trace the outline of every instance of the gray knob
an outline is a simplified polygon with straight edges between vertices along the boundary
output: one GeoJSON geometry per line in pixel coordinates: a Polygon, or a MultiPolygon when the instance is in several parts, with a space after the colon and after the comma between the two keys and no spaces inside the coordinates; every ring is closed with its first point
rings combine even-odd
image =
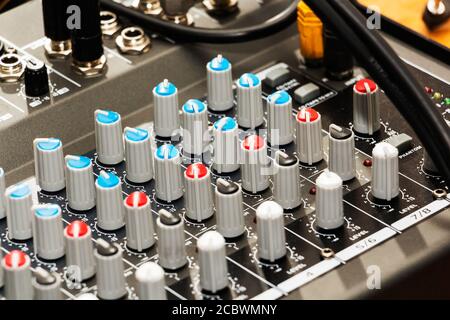
{"type": "Polygon", "coordinates": [[[372,194],[375,198],[389,201],[399,195],[399,167],[398,149],[390,144],[385,142],[380,142],[373,148],[372,153],[373,162],[372,171],[372,194]]]}
{"type": "Polygon", "coordinates": [[[61,214],[61,208],[55,204],[42,204],[33,206],[33,216],[34,220],[33,227],[34,246],[35,254],[39,257],[48,260],[53,260],[61,258],[65,254],[63,230],[63,224],[61,214]]]}
{"type": "Polygon", "coordinates": [[[37,267],[34,272],[34,277],[32,283],[34,290],[34,300],[62,300],[63,298],[61,288],[61,279],[59,275],[55,272],[51,273],[41,267],[37,267]]]}
{"type": "Polygon", "coordinates": [[[155,180],[156,197],[164,201],[169,202],[175,201],[183,196],[183,181],[181,167],[181,159],[179,151],[172,145],[166,145],[159,146],[155,153],[155,180]]]}
{"type": "Polygon", "coordinates": [[[321,116],[316,110],[309,108],[302,109],[298,112],[296,120],[296,133],[297,155],[301,163],[312,165],[319,162],[323,159],[323,152],[322,131],[321,116]]]}
{"type": "Polygon", "coordinates": [[[208,116],[206,106],[200,101],[195,99],[191,99],[184,104],[182,108],[183,144],[183,149],[186,153],[194,155],[200,155],[204,153],[210,141],[210,138],[208,128],[208,116]]]}
{"type": "Polygon", "coordinates": [[[71,223],[65,228],[64,232],[66,252],[66,263],[67,267],[72,273],[72,278],[79,282],[90,278],[95,275],[96,269],[93,251],[92,235],[89,226],[82,221],[76,220],[71,223]]]}
{"type": "Polygon", "coordinates": [[[130,128],[126,127],[124,135],[126,159],[126,178],[130,181],[136,183],[143,183],[153,179],[153,154],[149,131],[139,128],[130,128]]]}
{"type": "Polygon", "coordinates": [[[115,165],[123,161],[124,157],[124,150],[122,134],[122,123],[120,114],[116,112],[107,110],[95,110],[95,126],[96,148],[98,156],[98,160],[105,165],[115,165]]]}
{"type": "Polygon", "coordinates": [[[372,135],[380,129],[380,91],[376,83],[369,79],[364,79],[359,81],[354,85],[353,94],[353,123],[355,131],[363,134],[372,135]]]}
{"type": "Polygon", "coordinates": [[[316,214],[317,224],[320,228],[327,229],[336,229],[344,224],[343,201],[342,184],[342,180],[339,175],[330,171],[326,170],[316,179],[316,214]]]}
{"type": "Polygon", "coordinates": [[[178,89],[166,79],[162,83],[158,84],[153,90],[154,108],[154,129],[157,136],[164,137],[170,137],[176,134],[180,128],[180,124],[178,100],[178,89]]]}
{"type": "Polygon", "coordinates": [[[5,192],[7,213],[7,218],[8,234],[10,239],[19,240],[27,240],[32,238],[32,212],[31,208],[33,204],[31,189],[27,184],[20,184],[9,187],[5,192]]]}
{"type": "Polygon", "coordinates": [[[124,204],[126,216],[126,226],[127,246],[133,250],[140,252],[149,248],[154,245],[155,241],[154,236],[154,231],[152,215],[150,204],[150,200],[144,192],[133,192],[124,200],[124,204]]]}
{"type": "Polygon", "coordinates": [[[211,185],[211,177],[209,169],[201,163],[196,163],[188,166],[184,174],[185,188],[185,199],[186,215],[188,218],[198,222],[204,221],[212,216],[214,212],[214,208],[211,185]]]}
{"type": "Polygon", "coordinates": [[[96,203],[96,196],[93,171],[92,163],[90,158],[82,156],[75,156],[69,155],[65,157],[66,165],[66,178],[67,186],[66,191],[69,207],[75,210],[82,211],[86,211],[92,209],[96,203]]]}
{"type": "Polygon", "coordinates": [[[105,230],[110,231],[120,229],[124,224],[124,216],[123,199],[121,183],[120,179],[112,172],[101,171],[95,184],[97,197],[96,201],[97,203],[97,222],[99,227],[105,230]]]}
{"type": "Polygon", "coordinates": [[[286,254],[286,239],[284,227],[284,219],[283,208],[277,203],[273,201],[267,201],[258,206],[256,211],[258,243],[258,256],[263,259],[272,262],[285,256],[286,254]]]}
{"type": "Polygon", "coordinates": [[[240,165],[239,158],[239,147],[238,126],[235,120],[229,117],[225,117],[215,122],[213,126],[213,148],[214,152],[212,168],[220,174],[233,172],[239,169],[240,165]]]}
{"type": "Polygon", "coordinates": [[[266,170],[270,163],[270,159],[267,155],[267,146],[265,140],[261,137],[256,135],[246,136],[241,145],[241,152],[243,157],[243,161],[241,165],[241,169],[242,187],[243,189],[252,193],[257,193],[263,191],[269,187],[269,174],[266,170]]]}
{"type": "Polygon", "coordinates": [[[285,209],[292,209],[298,207],[302,203],[301,194],[301,189],[299,169],[299,160],[294,156],[290,156],[283,152],[278,151],[275,156],[274,168],[275,172],[273,176],[273,199],[285,209]]]}
{"type": "Polygon", "coordinates": [[[159,217],[157,220],[158,248],[159,262],[162,267],[171,270],[175,270],[181,268],[187,263],[184,227],[183,221],[179,215],[175,213],[171,213],[163,209],[159,211],[159,217]]]}
{"type": "Polygon", "coordinates": [[[8,253],[2,260],[1,264],[4,274],[4,295],[7,300],[33,300],[33,295],[32,278],[30,266],[31,261],[28,255],[26,255],[23,251],[15,250],[8,253]]]}
{"type": "Polygon", "coordinates": [[[228,60],[221,55],[219,55],[207,64],[207,77],[208,99],[208,109],[217,112],[226,111],[234,107],[232,71],[232,65],[228,60]]]}
{"type": "Polygon", "coordinates": [[[237,116],[239,125],[244,128],[253,129],[263,124],[264,120],[264,115],[262,99],[262,92],[261,81],[256,75],[249,73],[245,73],[237,82],[237,116]]]}
{"type": "Polygon", "coordinates": [[[106,300],[114,300],[119,299],[126,294],[126,286],[124,272],[124,263],[122,260],[123,252],[119,245],[115,244],[111,244],[100,238],[96,242],[97,247],[94,253],[97,271],[96,275],[97,287],[97,294],[99,298],[106,300]]]}
{"type": "Polygon", "coordinates": [[[34,139],[35,174],[38,184],[42,190],[49,192],[56,192],[65,188],[64,167],[64,162],[62,144],[61,140],[52,138],[44,138],[40,139],[34,139]]]}
{"type": "Polygon", "coordinates": [[[167,298],[165,288],[165,274],[163,269],[157,264],[153,262],[146,262],[137,269],[135,275],[137,282],[137,293],[140,300],[166,300],[167,298]]]}
{"type": "Polygon", "coordinates": [[[197,242],[199,264],[200,280],[200,284],[202,288],[213,293],[225,288],[228,284],[228,271],[225,246],[225,239],[221,234],[215,231],[208,231],[199,238],[197,242]]]}
{"type": "Polygon", "coordinates": [[[237,237],[243,234],[245,230],[244,214],[243,209],[243,199],[242,190],[239,184],[219,178],[216,183],[215,195],[216,217],[217,231],[227,238],[232,238],[237,237]]]}
{"type": "Polygon", "coordinates": [[[279,91],[267,97],[268,130],[268,134],[267,139],[270,144],[275,146],[282,145],[287,145],[293,141],[293,127],[292,104],[292,99],[286,91],[279,91]]]}
{"type": "Polygon", "coordinates": [[[339,175],[343,181],[347,181],[353,179],[356,173],[355,146],[354,134],[352,130],[333,124],[329,126],[329,170],[339,175]]]}
{"type": "Polygon", "coordinates": [[[6,207],[5,190],[6,186],[5,181],[5,175],[4,171],[0,166],[0,219],[2,219],[6,217],[6,207]]]}

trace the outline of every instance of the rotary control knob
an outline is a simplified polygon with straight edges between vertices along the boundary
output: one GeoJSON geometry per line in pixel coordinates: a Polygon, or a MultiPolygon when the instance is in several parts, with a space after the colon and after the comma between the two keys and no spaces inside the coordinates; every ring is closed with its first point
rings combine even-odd
{"type": "Polygon", "coordinates": [[[212,168],[220,174],[233,172],[239,169],[240,165],[239,158],[239,147],[238,126],[235,120],[229,117],[224,117],[213,124],[213,148],[214,152],[212,168]]]}
{"type": "Polygon", "coordinates": [[[286,91],[279,91],[267,97],[268,121],[268,133],[267,140],[272,145],[287,145],[293,141],[293,129],[292,106],[292,99],[286,91]]]}
{"type": "Polygon", "coordinates": [[[215,231],[209,231],[205,233],[198,239],[197,244],[199,264],[200,280],[200,284],[203,289],[214,293],[227,287],[228,283],[228,270],[226,257],[225,240],[221,234],[215,231]]]}
{"type": "Polygon", "coordinates": [[[364,79],[359,81],[354,85],[353,92],[353,121],[354,129],[356,132],[368,135],[372,135],[380,129],[380,91],[376,83],[369,79],[364,79]]]}
{"type": "Polygon", "coordinates": [[[155,153],[155,177],[156,183],[155,187],[156,191],[156,197],[164,201],[169,202],[175,201],[183,196],[183,181],[181,167],[181,158],[179,152],[175,146],[166,144],[159,147],[155,153]]]}
{"type": "Polygon", "coordinates": [[[151,142],[149,132],[146,130],[139,128],[130,128],[126,127],[124,135],[126,159],[126,178],[130,181],[136,183],[143,183],[153,179],[153,155],[151,142]]]}
{"type": "Polygon", "coordinates": [[[40,138],[34,140],[35,171],[37,182],[41,189],[48,192],[56,192],[65,188],[64,165],[63,149],[61,140],[53,138],[40,138]]]}
{"type": "Polygon", "coordinates": [[[154,129],[157,136],[167,138],[175,135],[180,128],[180,122],[178,102],[178,89],[166,79],[162,83],[158,84],[153,90],[154,108],[154,129]]]}
{"type": "Polygon", "coordinates": [[[261,81],[256,75],[249,73],[245,73],[237,82],[237,117],[239,125],[244,128],[255,129],[264,123],[264,115],[262,99],[262,90],[261,81]]]}
{"type": "Polygon", "coordinates": [[[0,166],[0,219],[1,219],[5,218],[6,214],[5,191],[6,186],[5,179],[5,175],[4,171],[0,166]]]}
{"type": "Polygon", "coordinates": [[[232,65],[228,60],[221,55],[219,55],[207,64],[207,77],[208,99],[208,108],[212,111],[219,112],[226,111],[234,107],[234,103],[232,73],[232,65]]]}
{"type": "Polygon", "coordinates": [[[257,224],[258,246],[258,256],[263,259],[272,262],[285,256],[286,254],[286,237],[284,227],[284,217],[283,208],[277,203],[273,201],[267,201],[258,206],[256,213],[257,224]]]}
{"type": "Polygon", "coordinates": [[[372,171],[372,195],[378,199],[389,201],[398,196],[399,192],[399,166],[398,149],[390,144],[385,142],[380,142],[373,148],[372,153],[373,162],[372,171]]]}
{"type": "Polygon", "coordinates": [[[241,147],[243,158],[243,162],[241,166],[242,188],[247,191],[254,193],[262,192],[269,187],[269,173],[265,172],[270,164],[270,160],[267,154],[267,146],[265,140],[261,137],[256,135],[246,136],[242,143],[241,147]]]}
{"type": "Polygon", "coordinates": [[[137,294],[140,300],[166,300],[167,298],[165,287],[165,274],[163,269],[157,264],[153,262],[146,262],[137,269],[135,275],[137,282],[137,294]]]}
{"type": "Polygon", "coordinates": [[[120,229],[124,224],[124,214],[122,190],[120,178],[111,172],[101,171],[99,176],[95,184],[97,197],[97,214],[98,226],[103,229],[109,231],[120,229]]]}
{"type": "Polygon", "coordinates": [[[63,226],[61,214],[61,208],[55,204],[41,204],[33,206],[33,215],[34,221],[33,225],[34,241],[33,243],[36,255],[41,258],[48,260],[55,260],[61,258],[65,254],[63,230],[63,226]]]}
{"type": "Polygon", "coordinates": [[[296,120],[296,132],[297,154],[300,162],[308,165],[312,165],[319,162],[323,159],[322,127],[321,116],[318,112],[311,108],[305,108],[307,109],[302,109],[298,112],[296,120]]]}
{"type": "Polygon", "coordinates": [[[316,217],[318,226],[323,229],[335,229],[343,225],[344,223],[343,203],[342,180],[336,173],[326,170],[316,179],[316,217]]]}
{"type": "Polygon", "coordinates": [[[301,194],[301,188],[299,170],[299,160],[294,156],[290,156],[281,151],[278,151],[275,156],[274,168],[275,172],[273,176],[273,196],[275,201],[285,209],[292,209],[298,207],[302,203],[301,194]]]}
{"type": "Polygon", "coordinates": [[[30,257],[22,251],[18,250],[15,250],[8,253],[2,260],[1,265],[4,272],[4,293],[7,300],[33,300],[33,295],[32,278],[30,266],[31,262],[30,257]]]}
{"type": "Polygon", "coordinates": [[[184,175],[185,187],[185,197],[186,215],[188,218],[198,222],[204,221],[212,216],[214,212],[213,200],[211,186],[211,177],[209,169],[204,165],[200,163],[190,164],[186,170],[184,175]]]}
{"type": "Polygon", "coordinates": [[[93,171],[92,162],[90,158],[83,156],[77,156],[69,155],[65,157],[66,165],[66,171],[65,169],[67,187],[66,191],[69,207],[75,210],[82,211],[90,210],[95,206],[96,200],[96,196],[93,171]]]}
{"type": "Polygon", "coordinates": [[[124,149],[122,133],[122,123],[120,114],[114,111],[102,110],[97,110],[95,113],[95,127],[96,147],[98,155],[98,160],[105,165],[115,165],[123,161],[124,157],[124,149]]]}
{"type": "Polygon", "coordinates": [[[40,97],[49,93],[50,90],[49,85],[49,80],[46,65],[41,61],[32,59],[27,62],[24,74],[25,93],[29,97],[40,97]]]}
{"type": "Polygon", "coordinates": [[[31,189],[27,184],[18,184],[8,188],[5,193],[6,198],[7,216],[8,235],[10,239],[17,240],[27,240],[32,238],[32,215],[31,210],[33,203],[31,189]]]}
{"type": "Polygon", "coordinates": [[[229,238],[237,237],[243,234],[245,230],[244,214],[243,209],[243,197],[242,190],[239,184],[219,178],[216,183],[215,196],[215,200],[217,225],[217,229],[224,237],[229,238]]]}
{"type": "Polygon", "coordinates": [[[191,99],[184,104],[182,108],[183,144],[183,150],[187,153],[193,155],[199,155],[203,154],[210,141],[208,126],[208,116],[206,106],[200,101],[195,99],[191,99]]]}
{"type": "Polygon", "coordinates": [[[33,273],[34,277],[32,283],[34,290],[34,300],[43,300],[47,301],[52,300],[62,300],[63,298],[61,288],[61,279],[59,275],[55,272],[50,272],[46,270],[41,267],[37,267],[33,273]]]}
{"type": "Polygon", "coordinates": [[[339,175],[343,181],[347,181],[353,179],[356,173],[355,150],[355,143],[354,134],[352,130],[333,124],[329,128],[329,170],[339,175]]]}

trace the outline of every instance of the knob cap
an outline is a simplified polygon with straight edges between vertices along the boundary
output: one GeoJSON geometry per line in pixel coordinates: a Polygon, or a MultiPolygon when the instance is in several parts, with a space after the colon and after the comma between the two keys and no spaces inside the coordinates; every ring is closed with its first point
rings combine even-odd
{"type": "Polygon", "coordinates": [[[162,267],[171,270],[175,270],[181,268],[187,263],[185,242],[184,225],[183,221],[179,215],[175,213],[171,213],[163,209],[159,211],[159,217],[157,220],[158,248],[159,262],[162,267]]]}
{"type": "Polygon", "coordinates": [[[127,246],[133,250],[140,252],[149,248],[154,245],[155,241],[154,236],[154,231],[152,215],[150,204],[150,200],[144,192],[133,192],[124,200],[124,204],[126,216],[126,226],[127,246]]]}
{"type": "Polygon", "coordinates": [[[239,146],[238,127],[236,121],[228,116],[215,122],[213,126],[213,138],[214,136],[213,147],[214,152],[212,168],[220,174],[233,172],[239,169],[240,165],[239,158],[239,146]]]}
{"type": "Polygon", "coordinates": [[[221,234],[215,231],[208,231],[199,238],[197,242],[199,264],[200,280],[200,284],[203,289],[214,293],[228,286],[228,271],[225,246],[225,239],[221,234]]]}
{"type": "Polygon", "coordinates": [[[126,155],[126,178],[130,181],[136,183],[142,183],[150,181],[153,177],[153,154],[149,131],[138,128],[126,128],[125,130],[124,136],[126,155]]]}
{"type": "Polygon", "coordinates": [[[123,257],[123,252],[121,248],[118,244],[111,244],[100,238],[96,242],[97,246],[94,253],[97,271],[96,275],[97,287],[97,294],[99,298],[106,300],[112,300],[119,299],[127,293],[124,272],[124,267],[122,259],[123,257]]]}
{"type": "Polygon", "coordinates": [[[53,260],[61,258],[65,254],[63,230],[63,226],[61,214],[61,208],[55,204],[42,204],[33,206],[33,215],[34,219],[33,228],[34,245],[35,253],[39,257],[48,260],[53,260]]]}
{"type": "Polygon", "coordinates": [[[302,203],[301,194],[301,189],[299,169],[299,160],[294,156],[290,156],[283,152],[278,151],[275,156],[274,168],[275,172],[273,176],[273,196],[275,201],[285,209],[292,209],[298,207],[302,203]]]}
{"type": "Polygon", "coordinates": [[[109,172],[101,171],[99,176],[95,184],[97,197],[97,222],[99,227],[105,230],[110,231],[120,229],[124,224],[124,214],[122,190],[120,179],[113,173],[109,172]]]}
{"type": "Polygon", "coordinates": [[[372,173],[372,194],[375,198],[389,201],[399,195],[399,169],[398,149],[390,144],[385,142],[380,142],[373,148],[372,155],[373,160],[372,173]]]}
{"type": "Polygon", "coordinates": [[[258,206],[256,211],[258,243],[258,256],[263,259],[273,262],[278,259],[283,258],[286,254],[286,239],[284,227],[284,221],[283,208],[277,203],[273,201],[267,201],[258,206]]]}
{"type": "Polygon", "coordinates": [[[219,178],[216,183],[215,195],[216,217],[217,221],[216,222],[218,232],[227,238],[232,238],[237,237],[243,234],[245,230],[244,214],[243,209],[243,199],[242,190],[239,184],[219,178]]]}
{"type": "Polygon", "coordinates": [[[4,170],[0,167],[0,219],[2,219],[6,217],[6,202],[5,193],[6,187],[5,178],[5,174],[4,170]]]}
{"type": "Polygon", "coordinates": [[[155,151],[155,172],[156,184],[155,186],[157,198],[167,202],[171,202],[180,198],[183,196],[183,181],[181,167],[181,158],[178,150],[172,145],[162,145],[155,151]]]}
{"type": "Polygon", "coordinates": [[[82,156],[76,156],[68,155],[65,159],[66,163],[65,170],[67,187],[66,191],[69,207],[75,210],[84,211],[92,209],[96,203],[96,197],[92,162],[90,158],[82,156]]]}
{"type": "Polygon", "coordinates": [[[212,216],[214,212],[213,200],[211,186],[211,177],[209,169],[204,164],[199,163],[189,165],[184,174],[185,188],[185,199],[186,215],[188,218],[198,222],[204,221],[212,216]]]}
{"type": "Polygon", "coordinates": [[[221,55],[219,55],[207,64],[207,77],[208,99],[208,108],[213,111],[217,112],[226,111],[234,107],[232,71],[232,65],[228,60],[221,55]]]}
{"type": "Polygon", "coordinates": [[[363,134],[372,135],[380,129],[380,91],[376,83],[369,79],[364,79],[359,81],[354,85],[353,92],[353,123],[355,131],[363,134]]]}
{"type": "Polygon", "coordinates": [[[261,137],[256,135],[252,135],[245,138],[241,144],[241,148],[243,156],[243,161],[241,168],[242,187],[243,189],[252,193],[257,193],[263,191],[269,187],[269,173],[265,172],[270,163],[270,159],[267,155],[267,146],[265,140],[261,137]]]}
{"type": "Polygon", "coordinates": [[[157,136],[168,138],[176,134],[180,127],[180,123],[178,101],[178,89],[166,79],[162,83],[158,84],[153,90],[154,108],[154,129],[157,136]]]}
{"type": "Polygon", "coordinates": [[[146,262],[137,269],[135,275],[137,282],[137,293],[140,300],[166,300],[167,298],[165,288],[165,274],[163,269],[157,264],[153,262],[146,262]]]}
{"type": "Polygon", "coordinates": [[[76,220],[71,223],[65,228],[64,232],[66,252],[66,265],[73,272],[72,277],[74,279],[78,282],[91,278],[95,274],[96,270],[95,261],[93,251],[93,247],[91,230],[87,224],[80,220],[76,220]]]}
{"type": "Polygon", "coordinates": [[[116,112],[104,110],[97,110],[95,113],[95,128],[96,144],[98,159],[100,162],[106,165],[115,165],[123,161],[124,157],[124,150],[122,132],[122,123],[120,114],[116,112]]]}
{"type": "Polygon", "coordinates": [[[29,256],[22,251],[19,250],[15,250],[10,252],[3,258],[1,263],[4,274],[4,292],[6,300],[33,300],[33,295],[32,278],[30,266],[31,262],[29,256]]]}
{"type": "Polygon", "coordinates": [[[6,199],[7,217],[8,235],[10,239],[19,240],[27,240],[32,238],[32,215],[31,208],[33,204],[31,189],[27,184],[17,184],[19,185],[12,186],[7,189],[5,193],[6,199]]]}
{"type": "Polygon", "coordinates": [[[41,61],[32,59],[27,62],[24,74],[25,92],[28,97],[40,97],[49,93],[49,80],[47,72],[47,66],[41,61]]]}
{"type": "Polygon", "coordinates": [[[285,145],[291,143],[293,140],[293,129],[292,106],[292,99],[286,91],[279,91],[267,97],[268,123],[268,131],[267,140],[272,145],[285,145]]]}
{"type": "Polygon", "coordinates": [[[65,188],[64,167],[64,159],[61,139],[45,138],[43,139],[34,139],[34,146],[35,171],[37,182],[41,189],[48,192],[56,192],[65,188]]]}
{"type": "Polygon", "coordinates": [[[208,116],[206,106],[201,101],[194,99],[188,101],[183,105],[182,110],[183,138],[183,150],[189,154],[196,155],[200,155],[204,153],[210,141],[210,138],[208,128],[208,116]]]}
{"type": "Polygon", "coordinates": [[[329,126],[329,170],[339,175],[344,182],[352,179],[356,176],[355,145],[354,134],[352,130],[333,124],[329,126]]]}
{"type": "Polygon", "coordinates": [[[316,179],[316,214],[317,224],[320,228],[327,229],[335,229],[343,225],[344,221],[343,204],[342,179],[336,173],[326,170],[316,179]]]}
{"type": "Polygon", "coordinates": [[[255,74],[248,73],[241,76],[241,77],[237,82],[237,116],[239,125],[244,128],[253,129],[263,124],[264,120],[264,114],[262,100],[262,90],[261,81],[255,74]]]}
{"type": "Polygon", "coordinates": [[[34,300],[45,300],[47,301],[52,300],[62,300],[63,298],[61,288],[61,279],[59,275],[55,272],[50,272],[46,270],[41,267],[37,267],[34,272],[34,277],[32,281],[32,285],[34,289],[34,300]]]}
{"type": "Polygon", "coordinates": [[[318,112],[310,108],[302,109],[298,112],[296,120],[296,131],[297,153],[300,162],[308,165],[312,165],[319,162],[323,159],[322,127],[321,116],[318,112]]]}

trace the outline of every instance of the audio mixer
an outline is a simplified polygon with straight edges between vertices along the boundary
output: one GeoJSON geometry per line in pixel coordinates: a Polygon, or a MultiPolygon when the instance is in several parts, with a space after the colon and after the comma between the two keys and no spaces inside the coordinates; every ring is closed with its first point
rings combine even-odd
{"type": "MultiPolygon", "coordinates": [[[[65,1],[32,1],[0,16],[0,167],[0,240],[1,244],[0,299],[140,300],[157,299],[184,300],[332,299],[371,297],[381,293],[370,288],[367,280],[369,267],[381,268],[383,290],[444,254],[448,245],[448,218],[450,202],[446,181],[419,139],[380,86],[365,69],[357,64],[335,36],[324,31],[325,57],[322,64],[317,61],[324,53],[306,46],[309,40],[298,36],[304,27],[299,18],[312,19],[307,7],[298,6],[299,23],[259,40],[230,44],[189,44],[135,24],[132,18],[86,5],[81,7],[91,19],[78,30],[66,33],[56,15],[65,1]],[[28,21],[18,27],[17,19],[28,21]]],[[[424,55],[408,51],[396,40],[389,39],[436,109],[450,125],[450,95],[448,69],[429,59],[423,67],[424,55]]],[[[179,15],[174,23],[217,27],[221,21],[198,2],[182,20],[179,15]]],[[[254,19],[261,8],[238,0],[238,19],[254,19]]],[[[152,14],[159,15],[169,12],[171,1],[162,1],[152,14]]],[[[140,1],[149,11],[156,1],[140,1]]],[[[274,8],[284,1],[273,1],[274,8]]]]}

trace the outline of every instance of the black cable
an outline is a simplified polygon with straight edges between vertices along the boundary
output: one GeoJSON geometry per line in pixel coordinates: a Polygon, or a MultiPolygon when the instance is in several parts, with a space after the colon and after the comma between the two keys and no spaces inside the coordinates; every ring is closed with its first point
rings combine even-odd
{"type": "Polygon", "coordinates": [[[228,29],[211,29],[185,26],[166,21],[159,18],[144,14],[135,9],[131,8],[110,0],[100,0],[101,6],[106,9],[118,13],[127,17],[134,23],[176,40],[195,42],[218,43],[232,43],[248,41],[266,37],[284,29],[296,21],[296,15],[297,1],[293,1],[284,11],[270,19],[265,23],[259,25],[244,28],[228,29]]]}
{"type": "Polygon", "coordinates": [[[364,17],[348,1],[336,0],[304,0],[320,18],[333,29],[352,51],[361,64],[378,83],[419,137],[442,175],[450,183],[450,167],[448,163],[450,159],[450,130],[441,115],[436,109],[434,104],[414,78],[403,62],[389,46],[376,30],[369,30],[366,26],[364,17]]]}

